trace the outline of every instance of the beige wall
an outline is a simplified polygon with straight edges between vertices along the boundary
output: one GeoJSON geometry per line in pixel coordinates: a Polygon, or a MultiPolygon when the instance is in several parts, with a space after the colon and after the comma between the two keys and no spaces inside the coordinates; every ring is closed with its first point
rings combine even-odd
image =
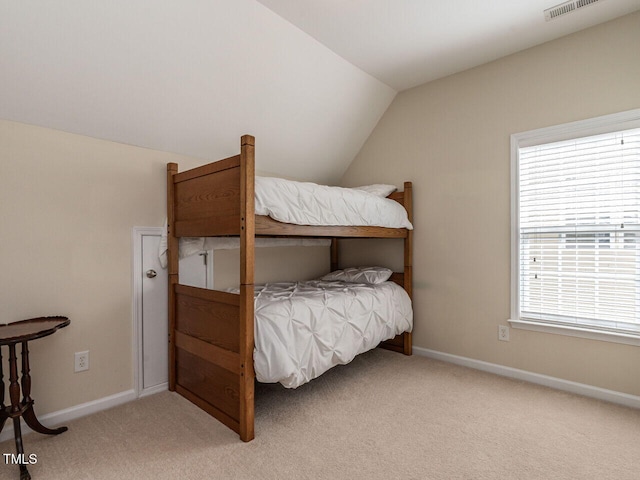
{"type": "MultiPolygon", "coordinates": [[[[308,280],[318,278],[330,271],[330,252],[329,247],[321,246],[300,247],[274,247],[256,248],[255,255],[255,284],[261,284],[275,282],[308,280]]],[[[240,260],[239,249],[231,250],[215,250],[214,255],[214,288],[220,290],[238,286],[240,281],[239,272],[239,264],[240,260]]]]}
{"type": "MultiPolygon", "coordinates": [[[[161,226],[166,215],[166,162],[178,162],[182,171],[206,162],[202,160],[115,143],[24,124],[0,120],[0,218],[2,222],[0,229],[0,323],[48,315],[66,315],[72,320],[70,326],[53,335],[30,344],[34,397],[37,402],[37,414],[42,415],[125,391],[133,389],[132,312],[132,227],[137,226],[161,226]],[[90,371],[74,374],[74,352],[90,350],[90,371]]],[[[256,281],[261,282],[314,278],[329,271],[329,247],[262,248],[256,250],[256,281]]],[[[215,251],[215,288],[238,285],[239,251],[215,251]]],[[[5,366],[5,384],[8,371],[5,366]]]]}
{"type": "MultiPolygon", "coordinates": [[[[511,133],[640,107],[640,63],[635,59],[640,38],[640,14],[635,14],[501,60],[400,94],[382,119],[343,179],[346,185],[413,180],[415,197],[415,345],[640,395],[640,348],[538,333],[512,330],[511,342],[497,342],[497,325],[505,323],[509,313],[509,137],[511,133]]],[[[0,271],[0,323],[38,316],[61,314],[73,319],[68,328],[31,344],[33,395],[41,415],[131,389],[133,385],[132,350],[131,227],[161,225],[165,215],[165,163],[176,160],[184,170],[204,162],[196,159],[0,120],[0,220],[0,271]],[[73,352],[91,350],[91,370],[73,374],[73,352]]],[[[327,268],[326,249],[288,251],[278,249],[258,257],[258,277],[268,280],[311,277],[327,268]],[[313,262],[300,271],[294,266],[311,255],[313,262]]],[[[346,263],[368,264],[364,250],[347,241],[342,252],[346,263]]],[[[217,274],[226,278],[236,261],[232,252],[216,256],[217,274]]],[[[391,255],[384,254],[380,262],[399,269],[397,247],[391,255]]]]}
{"type": "Polygon", "coordinates": [[[43,315],[66,315],[72,320],[70,326],[53,335],[30,344],[34,396],[38,415],[44,414],[128,390],[133,387],[132,346],[132,226],[161,226],[165,216],[166,162],[178,161],[183,169],[201,163],[193,159],[12,122],[0,121],[0,218],[2,222],[0,229],[0,322],[10,322],[43,315]],[[74,352],[90,350],[90,371],[74,374],[74,352]]]}
{"type": "Polygon", "coordinates": [[[636,13],[493,62],[398,94],[342,180],[345,186],[379,182],[400,184],[406,180],[414,181],[415,248],[414,252],[415,346],[431,349],[535,372],[640,396],[640,347],[512,329],[510,342],[497,342],[497,324],[507,324],[510,311],[510,134],[640,107],[640,62],[637,55],[640,42],[640,13],[636,13]]]}

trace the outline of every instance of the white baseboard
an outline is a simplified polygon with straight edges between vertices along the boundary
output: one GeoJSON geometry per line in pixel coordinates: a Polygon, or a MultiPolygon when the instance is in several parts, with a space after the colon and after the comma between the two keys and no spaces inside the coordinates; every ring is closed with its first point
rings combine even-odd
{"type": "MultiPolygon", "coordinates": [[[[70,421],[104,410],[135,400],[137,398],[134,389],[122,392],[55,412],[44,415],[38,418],[46,427],[53,428],[60,426],[70,421]]],[[[12,421],[8,420],[0,436],[0,442],[14,438],[13,426],[12,421]]],[[[23,436],[33,431],[21,420],[21,429],[23,436]]]]}
{"type": "Polygon", "coordinates": [[[151,387],[145,388],[140,392],[139,398],[141,398],[156,394],[157,393],[168,390],[168,382],[164,382],[164,383],[151,387]]]}
{"type": "Polygon", "coordinates": [[[499,375],[549,387],[630,407],[640,408],[640,397],[628,394],[579,383],[500,365],[423,348],[413,346],[413,352],[419,355],[499,375]]]}

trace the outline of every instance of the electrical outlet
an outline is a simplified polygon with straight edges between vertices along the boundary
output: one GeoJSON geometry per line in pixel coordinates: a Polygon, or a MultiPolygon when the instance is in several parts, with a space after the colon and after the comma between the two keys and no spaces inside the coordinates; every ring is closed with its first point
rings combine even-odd
{"type": "Polygon", "coordinates": [[[89,351],[85,351],[81,352],[75,352],[75,363],[74,372],[85,371],[89,369],[89,351]]]}
{"type": "Polygon", "coordinates": [[[499,325],[498,328],[498,340],[503,341],[509,341],[509,336],[510,330],[508,326],[503,325],[499,325]]]}

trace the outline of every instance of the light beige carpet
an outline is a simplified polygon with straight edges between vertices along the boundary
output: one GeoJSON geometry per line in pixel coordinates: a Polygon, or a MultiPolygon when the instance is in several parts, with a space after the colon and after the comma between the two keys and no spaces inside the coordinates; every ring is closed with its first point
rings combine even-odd
{"type": "MultiPolygon", "coordinates": [[[[287,390],[277,385],[258,385],[256,396],[256,439],[249,443],[240,442],[238,436],[175,393],[162,393],[69,423],[69,431],[55,438],[32,433],[24,437],[25,453],[37,453],[38,463],[29,467],[34,480],[105,479],[465,479],[584,479],[640,480],[640,410],[626,408],[416,356],[409,357],[377,349],[357,358],[351,365],[336,368],[298,390],[287,390]]],[[[0,479],[18,479],[18,467],[0,464],[0,479]]],[[[13,442],[0,443],[0,452],[14,452],[13,442]]]]}

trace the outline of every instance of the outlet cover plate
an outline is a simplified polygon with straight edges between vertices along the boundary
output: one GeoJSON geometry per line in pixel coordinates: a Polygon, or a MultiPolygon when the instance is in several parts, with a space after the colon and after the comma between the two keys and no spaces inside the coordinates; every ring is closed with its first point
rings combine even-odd
{"type": "Polygon", "coordinates": [[[502,325],[498,325],[498,340],[503,341],[509,341],[509,326],[502,325]]]}
{"type": "Polygon", "coordinates": [[[78,372],[85,371],[89,369],[89,351],[84,351],[80,352],[76,352],[74,358],[75,361],[74,366],[74,372],[78,372]]]}

